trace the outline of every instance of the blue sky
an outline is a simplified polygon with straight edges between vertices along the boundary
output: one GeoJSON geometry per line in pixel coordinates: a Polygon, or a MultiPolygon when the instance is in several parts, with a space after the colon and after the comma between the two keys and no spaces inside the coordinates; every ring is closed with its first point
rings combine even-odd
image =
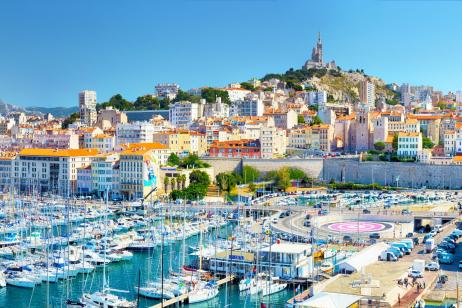
{"type": "Polygon", "coordinates": [[[461,75],[462,25],[460,18],[462,1],[322,0],[94,0],[30,0],[0,1],[0,99],[22,106],[71,106],[77,104],[77,92],[83,89],[95,89],[98,94],[98,101],[106,101],[112,94],[120,93],[129,99],[151,92],[157,82],[178,82],[184,89],[206,85],[222,86],[230,82],[246,80],[254,76],[260,77],[269,72],[282,72],[291,67],[299,68],[309,56],[318,31],[322,32],[326,60],[335,59],[341,68],[363,68],[368,74],[380,76],[387,82],[409,82],[413,84],[429,84],[445,91],[462,89],[461,75]]]}

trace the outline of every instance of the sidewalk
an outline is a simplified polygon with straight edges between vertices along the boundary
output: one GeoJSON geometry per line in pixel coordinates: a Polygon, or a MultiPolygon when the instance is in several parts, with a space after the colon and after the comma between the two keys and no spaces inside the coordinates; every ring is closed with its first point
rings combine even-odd
{"type": "Polygon", "coordinates": [[[394,299],[395,303],[392,307],[397,308],[409,308],[417,301],[421,298],[423,294],[430,290],[432,285],[434,281],[438,276],[437,272],[426,272],[423,279],[420,279],[420,283],[421,282],[425,281],[425,289],[418,289],[416,284],[414,287],[409,287],[401,297],[398,303],[398,298],[394,299]]]}

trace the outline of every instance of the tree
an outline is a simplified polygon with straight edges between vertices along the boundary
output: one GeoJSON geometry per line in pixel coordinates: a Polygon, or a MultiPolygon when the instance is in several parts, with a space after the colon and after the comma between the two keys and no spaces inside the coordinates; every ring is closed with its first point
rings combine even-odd
{"type": "Polygon", "coordinates": [[[164,178],[164,190],[166,194],[168,191],[168,186],[170,182],[168,177],[166,175],[164,178]]]}
{"type": "Polygon", "coordinates": [[[247,90],[254,91],[255,91],[255,88],[251,83],[247,82],[243,82],[240,84],[242,88],[247,90]]]}
{"type": "Polygon", "coordinates": [[[374,148],[378,151],[383,151],[385,148],[385,143],[381,141],[376,141],[378,142],[374,143],[374,148]]]}
{"type": "Polygon", "coordinates": [[[229,98],[228,92],[223,90],[212,88],[206,88],[202,90],[201,96],[209,103],[213,103],[215,102],[217,97],[220,97],[223,104],[224,103],[229,105],[232,103],[231,102],[229,98]]]}
{"type": "Polygon", "coordinates": [[[277,171],[277,180],[276,185],[281,189],[284,191],[286,191],[289,186],[290,188],[291,184],[290,177],[290,173],[289,168],[285,167],[281,168],[277,171]]]}
{"type": "Polygon", "coordinates": [[[63,121],[62,126],[62,128],[66,129],[70,126],[69,125],[74,123],[75,122],[76,122],[80,115],[79,112],[74,112],[76,113],[73,113],[63,121]]]}
{"type": "Polygon", "coordinates": [[[177,154],[173,153],[171,153],[168,158],[167,163],[170,166],[176,166],[180,165],[181,161],[177,154]]]}
{"type": "Polygon", "coordinates": [[[252,182],[248,184],[249,191],[253,193],[256,191],[256,185],[252,182]]]}
{"type": "Polygon", "coordinates": [[[250,166],[245,166],[244,165],[242,174],[243,176],[243,183],[248,184],[246,183],[253,182],[254,182],[258,180],[260,176],[260,172],[255,168],[250,166]]]}
{"type": "Polygon", "coordinates": [[[305,124],[305,119],[303,115],[298,115],[298,119],[297,117],[298,121],[298,124],[305,124]]]}
{"type": "Polygon", "coordinates": [[[319,116],[317,115],[313,117],[312,120],[312,124],[315,125],[319,125],[323,123],[319,116]]]}
{"type": "Polygon", "coordinates": [[[306,177],[306,175],[304,171],[298,168],[290,167],[292,168],[288,168],[289,174],[290,179],[296,180],[300,180],[306,177]]]}
{"type": "Polygon", "coordinates": [[[210,178],[208,174],[206,172],[198,170],[193,170],[195,171],[192,171],[189,177],[190,181],[190,186],[193,185],[199,185],[207,187],[210,185],[210,178]]]}
{"type": "Polygon", "coordinates": [[[233,173],[229,173],[223,172],[224,173],[219,173],[216,177],[216,182],[221,191],[228,192],[229,192],[236,187],[237,183],[236,179],[233,173]]]}
{"type": "Polygon", "coordinates": [[[200,96],[190,94],[187,92],[183,91],[180,89],[177,94],[173,102],[184,101],[188,101],[192,103],[199,103],[201,98],[200,96]]]}
{"type": "Polygon", "coordinates": [[[434,147],[434,143],[427,137],[423,136],[422,141],[422,147],[426,149],[432,149],[434,147]]]}
{"type": "Polygon", "coordinates": [[[185,188],[186,180],[186,176],[185,174],[181,174],[179,177],[180,180],[182,185],[182,189],[184,190],[185,188]]]}
{"type": "Polygon", "coordinates": [[[394,151],[397,151],[398,147],[398,134],[396,134],[393,136],[392,147],[394,151]]]}
{"type": "Polygon", "coordinates": [[[176,181],[175,177],[172,177],[170,180],[171,185],[171,189],[172,191],[176,189],[175,188],[176,181]]]}
{"type": "Polygon", "coordinates": [[[97,104],[97,110],[99,110],[108,107],[112,107],[119,110],[135,110],[134,104],[127,100],[123,98],[121,94],[117,94],[113,96],[112,96],[109,101],[101,104],[97,104]]]}
{"type": "Polygon", "coordinates": [[[199,158],[197,154],[191,154],[189,155],[183,159],[179,165],[179,167],[184,168],[206,168],[211,166],[208,163],[202,162],[199,158]]]}

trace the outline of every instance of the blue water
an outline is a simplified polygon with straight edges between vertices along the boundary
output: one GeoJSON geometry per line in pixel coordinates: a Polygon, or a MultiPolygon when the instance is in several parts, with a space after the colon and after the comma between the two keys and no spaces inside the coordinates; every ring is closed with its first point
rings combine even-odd
{"type": "MultiPolygon", "coordinates": [[[[65,307],[66,298],[78,299],[82,294],[82,289],[86,292],[100,290],[102,285],[103,271],[101,267],[95,271],[84,277],[79,275],[71,280],[54,283],[49,283],[49,290],[45,282],[33,289],[18,288],[10,286],[0,289],[0,307],[12,307],[16,308],[29,307],[47,307],[47,288],[49,293],[49,307],[65,307]]],[[[137,296],[135,288],[138,284],[138,273],[141,272],[141,286],[145,281],[160,278],[160,246],[153,252],[135,252],[132,260],[124,262],[109,264],[106,268],[108,274],[110,287],[129,292],[117,294],[131,300],[136,300],[137,296]]],[[[190,305],[192,307],[225,307],[227,303],[232,307],[260,307],[261,300],[255,297],[240,295],[237,284],[229,284],[228,296],[226,296],[226,289],[224,285],[220,287],[220,293],[218,297],[207,302],[190,305]]],[[[164,246],[164,272],[166,277],[170,266],[170,258],[173,271],[177,271],[182,258],[182,242],[178,241],[164,246]]],[[[295,294],[291,288],[271,296],[271,307],[283,307],[286,301],[295,294]]],[[[149,307],[159,302],[140,297],[139,307],[149,307]]],[[[199,241],[199,235],[185,240],[187,254],[187,247],[196,245],[199,241]]],[[[232,229],[224,228],[220,231],[220,235],[225,235],[232,229]]],[[[203,235],[203,241],[211,239],[211,235],[203,235]]],[[[187,255],[186,264],[188,264],[189,257],[187,255]]]]}

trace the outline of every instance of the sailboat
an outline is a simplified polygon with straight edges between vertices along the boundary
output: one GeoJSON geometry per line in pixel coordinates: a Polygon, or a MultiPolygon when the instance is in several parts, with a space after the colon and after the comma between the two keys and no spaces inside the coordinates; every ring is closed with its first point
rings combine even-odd
{"type": "MultiPolygon", "coordinates": [[[[68,306],[76,306],[80,304],[80,307],[89,307],[94,308],[98,307],[105,308],[125,308],[136,307],[136,303],[128,300],[124,298],[111,293],[111,292],[128,292],[114,289],[110,289],[106,280],[106,262],[103,262],[103,286],[102,291],[98,291],[93,293],[84,293],[80,299],[79,303],[68,301],[68,306]]],[[[108,204],[107,206],[108,198],[108,192],[106,189],[106,195],[104,217],[104,237],[107,238],[107,222],[108,204]]],[[[104,254],[103,259],[107,259],[106,256],[106,250],[104,250],[104,254]]]]}

